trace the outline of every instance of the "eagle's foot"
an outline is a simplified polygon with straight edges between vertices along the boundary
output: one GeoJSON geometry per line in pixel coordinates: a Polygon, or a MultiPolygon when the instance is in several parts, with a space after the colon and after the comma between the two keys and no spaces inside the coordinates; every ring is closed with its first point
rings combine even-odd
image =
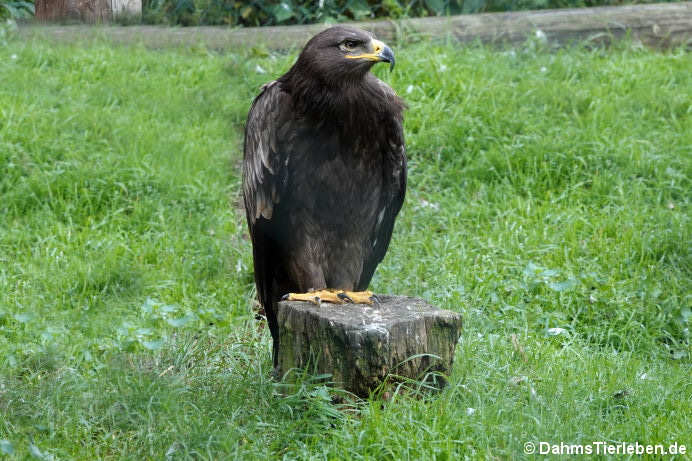
{"type": "Polygon", "coordinates": [[[318,306],[323,302],[338,304],[350,303],[371,305],[378,301],[375,295],[369,290],[357,292],[334,289],[323,289],[321,290],[313,290],[306,293],[289,293],[283,296],[282,300],[310,302],[318,306]]]}

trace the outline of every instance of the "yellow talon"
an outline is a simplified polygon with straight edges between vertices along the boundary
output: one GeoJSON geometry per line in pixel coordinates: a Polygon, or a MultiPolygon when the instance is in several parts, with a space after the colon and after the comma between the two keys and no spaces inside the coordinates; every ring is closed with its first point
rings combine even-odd
{"type": "Polygon", "coordinates": [[[375,300],[374,294],[368,290],[358,292],[348,291],[341,291],[340,293],[349,298],[349,302],[357,304],[365,304],[372,305],[375,300]]]}
{"type": "Polygon", "coordinates": [[[284,296],[282,300],[309,302],[319,306],[321,302],[326,302],[336,304],[352,303],[359,304],[365,304],[372,305],[375,298],[372,292],[368,290],[359,292],[347,291],[335,289],[324,289],[322,290],[316,290],[305,293],[290,293],[284,296]]]}

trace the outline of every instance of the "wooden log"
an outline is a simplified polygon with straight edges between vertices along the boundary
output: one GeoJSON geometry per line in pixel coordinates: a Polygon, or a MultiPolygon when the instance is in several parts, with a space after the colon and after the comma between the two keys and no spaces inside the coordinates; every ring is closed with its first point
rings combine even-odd
{"type": "Polygon", "coordinates": [[[105,23],[111,21],[119,15],[127,14],[132,15],[141,14],[141,0],[35,0],[35,16],[38,21],[45,22],[66,22],[105,23]]]}
{"type": "MultiPolygon", "coordinates": [[[[463,43],[478,40],[485,43],[512,44],[524,41],[539,31],[546,40],[564,44],[579,40],[588,40],[598,42],[608,42],[615,38],[620,38],[629,33],[632,37],[652,46],[665,46],[688,44],[692,36],[692,2],[677,3],[549,10],[502,13],[489,13],[474,15],[465,15],[446,18],[434,17],[404,22],[403,28],[409,27],[413,33],[427,37],[448,35],[463,43]]],[[[384,33],[394,33],[395,31],[384,29],[384,33]]]]}
{"type": "Polygon", "coordinates": [[[277,372],[278,376],[284,376],[291,370],[308,367],[308,371],[320,374],[330,374],[333,383],[360,396],[366,396],[391,375],[419,380],[426,379],[440,386],[444,383],[442,376],[450,372],[462,325],[460,314],[437,308],[420,299],[400,296],[380,296],[380,305],[348,304],[338,305],[326,303],[319,307],[311,303],[291,301],[279,302],[277,314],[280,332],[277,372]]]}
{"type": "MultiPolygon", "coordinates": [[[[588,40],[601,43],[627,34],[647,45],[663,47],[692,44],[692,2],[680,2],[624,6],[497,13],[409,19],[398,21],[376,21],[351,24],[374,32],[379,38],[390,41],[415,37],[430,38],[450,37],[462,43],[476,41],[499,44],[521,42],[541,31],[551,43],[565,43],[575,40],[588,40]]],[[[92,39],[94,35],[105,36],[116,42],[139,43],[155,48],[203,43],[213,49],[232,49],[263,44],[273,49],[301,48],[309,38],[327,26],[322,24],[314,25],[247,28],[205,27],[176,28],[153,26],[112,27],[97,29],[80,26],[60,27],[54,26],[38,27],[27,25],[19,28],[22,35],[44,34],[53,39],[72,42],[81,39],[92,39]]],[[[37,5],[48,0],[37,0],[37,5]]]]}

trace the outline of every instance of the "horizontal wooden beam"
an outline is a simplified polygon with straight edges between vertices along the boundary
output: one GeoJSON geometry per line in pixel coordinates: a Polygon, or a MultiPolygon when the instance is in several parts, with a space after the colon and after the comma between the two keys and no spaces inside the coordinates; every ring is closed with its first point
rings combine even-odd
{"type": "MultiPolygon", "coordinates": [[[[624,6],[514,12],[406,19],[395,21],[371,21],[351,24],[374,32],[380,38],[391,41],[416,37],[437,39],[451,37],[462,43],[477,41],[496,44],[511,44],[523,41],[537,34],[555,43],[586,40],[601,43],[627,35],[647,45],[661,47],[692,45],[692,2],[679,2],[624,6]]],[[[272,49],[284,49],[302,46],[308,38],[329,26],[323,24],[307,25],[242,28],[216,27],[108,26],[93,26],[23,25],[18,32],[25,38],[42,34],[50,40],[69,42],[104,37],[118,43],[140,43],[153,48],[194,45],[201,43],[213,49],[230,50],[239,47],[264,45],[272,49]]]]}

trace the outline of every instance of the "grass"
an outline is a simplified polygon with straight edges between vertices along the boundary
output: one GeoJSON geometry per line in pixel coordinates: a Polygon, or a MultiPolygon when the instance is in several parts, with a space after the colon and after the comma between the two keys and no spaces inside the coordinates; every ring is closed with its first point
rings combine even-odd
{"type": "Polygon", "coordinates": [[[271,54],[258,50],[219,55],[200,47],[151,52],[141,47],[110,47],[104,41],[76,47],[10,40],[0,51],[0,452],[11,459],[255,459],[259,458],[370,459],[525,459],[524,442],[587,444],[596,441],[692,446],[692,374],[689,334],[691,312],[692,64],[686,51],[655,52],[624,42],[606,50],[580,47],[552,51],[533,42],[509,51],[426,43],[397,46],[397,71],[375,70],[409,101],[406,124],[410,172],[409,192],[389,252],[371,284],[376,291],[415,295],[464,314],[465,326],[448,388],[437,395],[397,391],[391,400],[352,401],[308,376],[291,385],[270,380],[269,333],[254,320],[251,253],[238,196],[242,126],[251,100],[260,85],[287,70],[296,55],[271,54]]]}

